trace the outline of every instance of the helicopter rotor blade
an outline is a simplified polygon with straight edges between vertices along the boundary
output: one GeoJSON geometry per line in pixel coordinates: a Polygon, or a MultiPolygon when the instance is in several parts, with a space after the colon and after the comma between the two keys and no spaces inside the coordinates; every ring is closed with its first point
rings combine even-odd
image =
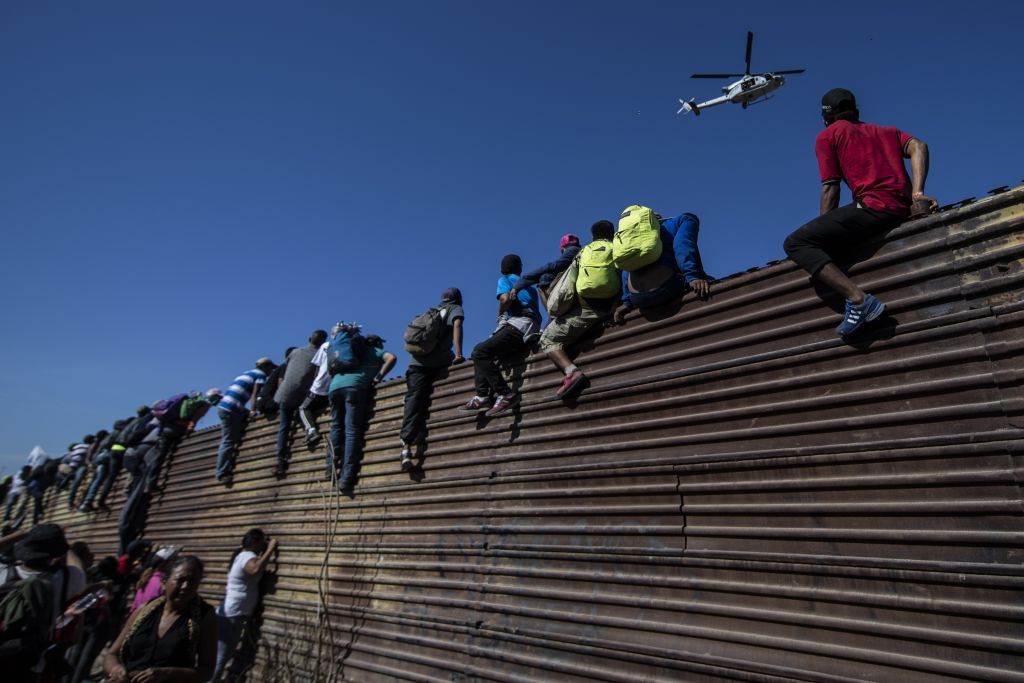
{"type": "Polygon", "coordinates": [[[746,52],[745,58],[746,70],[744,75],[751,74],[751,58],[753,35],[752,31],[748,31],[747,35],[746,52]]]}
{"type": "Polygon", "coordinates": [[[797,69],[793,70],[781,70],[771,71],[770,73],[778,75],[787,75],[804,73],[806,69],[797,69]]]}
{"type": "Polygon", "coordinates": [[[713,78],[717,79],[737,77],[741,77],[747,74],[693,74],[689,77],[694,78],[713,78]]]}

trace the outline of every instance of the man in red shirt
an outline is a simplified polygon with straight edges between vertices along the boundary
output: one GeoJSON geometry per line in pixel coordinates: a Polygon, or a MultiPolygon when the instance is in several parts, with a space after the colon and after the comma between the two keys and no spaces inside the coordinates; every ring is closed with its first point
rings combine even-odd
{"type": "Polygon", "coordinates": [[[819,217],[809,222],[788,236],[784,245],[787,255],[815,278],[842,294],[846,300],[844,321],[835,329],[840,336],[850,335],[885,312],[885,305],[874,296],[863,291],[833,263],[833,254],[839,254],[898,224],[908,217],[933,212],[938,202],[924,194],[929,159],[927,145],[918,139],[893,127],[884,127],[861,122],[853,93],[838,87],[822,97],[822,113],[826,128],[817,137],[815,147],[822,183],[819,217]],[[854,202],[839,209],[840,181],[845,181],[853,194],[854,202]],[[908,177],[903,158],[910,158],[912,180],[908,177]]]}

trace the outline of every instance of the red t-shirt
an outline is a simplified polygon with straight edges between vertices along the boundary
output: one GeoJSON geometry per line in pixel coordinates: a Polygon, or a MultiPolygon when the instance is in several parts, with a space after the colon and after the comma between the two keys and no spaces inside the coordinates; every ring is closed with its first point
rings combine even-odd
{"type": "Polygon", "coordinates": [[[866,123],[840,120],[827,127],[817,135],[815,147],[822,182],[844,180],[851,190],[855,200],[874,210],[900,215],[908,215],[911,204],[911,183],[904,164],[904,148],[913,137],[894,127],[884,127],[866,123]]]}

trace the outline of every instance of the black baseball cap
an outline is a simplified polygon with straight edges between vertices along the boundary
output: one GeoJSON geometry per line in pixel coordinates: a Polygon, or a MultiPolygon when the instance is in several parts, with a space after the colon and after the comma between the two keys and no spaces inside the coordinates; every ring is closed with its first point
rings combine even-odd
{"type": "Polygon", "coordinates": [[[834,115],[846,111],[851,111],[857,108],[856,102],[854,94],[849,90],[842,88],[835,88],[825,93],[821,101],[822,115],[834,115]]]}

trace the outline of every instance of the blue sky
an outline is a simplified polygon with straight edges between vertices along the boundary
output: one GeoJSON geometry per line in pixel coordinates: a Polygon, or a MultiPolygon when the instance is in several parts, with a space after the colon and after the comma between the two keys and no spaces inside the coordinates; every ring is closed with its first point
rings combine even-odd
{"type": "Polygon", "coordinates": [[[864,120],[901,127],[929,143],[933,163],[927,189],[944,203],[1021,181],[1021,91],[1013,85],[1024,7],[1019,3],[898,3],[462,2],[144,2],[62,3],[8,0],[0,5],[0,283],[4,304],[0,351],[7,364],[0,396],[0,472],[11,472],[35,443],[54,453],[145,403],[184,390],[223,386],[261,355],[275,357],[338,319],[355,320],[388,339],[405,367],[400,341],[406,323],[448,286],[460,286],[466,301],[467,351],[492,329],[498,261],[508,251],[521,254],[527,267],[554,258],[561,233],[579,232],[637,202],[668,215],[691,210],[702,218],[701,249],[706,268],[718,277],[781,257],[784,235],[816,214],[819,188],[813,152],[821,93],[839,85],[857,93],[864,120]],[[693,71],[742,71],[745,31],[755,30],[753,70],[806,67],[769,101],[746,110],[727,104],[697,118],[676,116],[677,98],[712,98],[723,83],[688,79],[693,71]]]}

